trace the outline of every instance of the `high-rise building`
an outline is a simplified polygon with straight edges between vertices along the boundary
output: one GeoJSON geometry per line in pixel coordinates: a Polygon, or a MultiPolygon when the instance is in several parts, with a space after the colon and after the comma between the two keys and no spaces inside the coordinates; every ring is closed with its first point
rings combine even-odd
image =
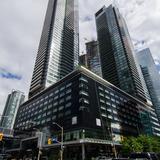
{"type": "Polygon", "coordinates": [[[146,84],[148,88],[153,105],[153,106],[155,109],[160,122],[160,77],[159,73],[157,69],[154,61],[149,48],[147,48],[140,51],[136,54],[137,58],[138,61],[142,71],[146,84]]]}
{"type": "Polygon", "coordinates": [[[119,12],[120,11],[116,8],[111,5],[108,8],[104,7],[102,8],[95,14],[96,18],[97,31],[99,46],[101,65],[102,73],[102,77],[113,84],[130,94],[146,102],[150,103],[150,99],[149,94],[145,85],[144,79],[140,78],[140,75],[137,63],[135,61],[133,45],[129,34],[127,26],[123,18],[119,12]]]}
{"type": "Polygon", "coordinates": [[[81,54],[79,58],[80,62],[79,60],[80,65],[84,66],[91,71],[96,74],[100,76],[102,76],[101,67],[100,58],[99,51],[98,42],[93,40],[94,41],[87,42],[86,45],[86,54],[82,55],[81,54]]]}
{"type": "Polygon", "coordinates": [[[79,65],[84,66],[86,68],[88,68],[88,59],[87,54],[82,54],[84,55],[80,55],[79,58],[79,65]]]}
{"type": "Polygon", "coordinates": [[[31,83],[29,94],[29,98],[35,95],[56,82],[71,72],[78,65],[79,47],[79,31],[78,4],[78,0],[49,0],[48,6],[42,33],[35,65],[31,83]]]}
{"type": "MultiPolygon", "coordinates": [[[[47,144],[48,136],[61,142],[61,134],[60,129],[55,126],[53,122],[63,126],[64,132],[64,147],[65,145],[64,159],[76,159],[80,160],[89,159],[97,157],[101,149],[105,153],[112,154],[112,148],[113,140],[116,147],[118,148],[123,137],[132,136],[136,136],[140,134],[147,134],[160,136],[160,126],[154,110],[150,106],[125,92],[83,67],[79,67],[73,72],[63,78],[58,82],[48,88],[37,95],[31,98],[20,106],[15,123],[14,129],[19,131],[21,133],[28,133],[35,128],[44,133],[43,142],[41,149],[43,153],[43,156],[48,156],[48,158],[54,155],[58,155],[59,147],[58,143],[50,142],[53,144],[47,144]],[[84,151],[82,155],[82,150],[84,151]]],[[[22,140],[21,147],[23,150],[21,157],[25,155],[25,150],[36,150],[38,143],[38,136],[33,135],[22,140]]],[[[37,156],[36,152],[32,153],[37,156]]]]}
{"type": "Polygon", "coordinates": [[[156,66],[156,67],[160,75],[160,60],[156,59],[155,61],[154,59],[156,66]]]}
{"type": "Polygon", "coordinates": [[[25,97],[23,93],[19,91],[13,90],[11,94],[9,94],[7,99],[6,103],[2,116],[0,124],[0,128],[1,127],[4,129],[13,129],[14,124],[17,113],[18,110],[20,105],[24,102],[24,99],[25,97]]]}
{"type": "Polygon", "coordinates": [[[95,73],[96,74],[100,76],[102,76],[101,69],[100,57],[99,52],[98,42],[96,41],[91,41],[87,43],[86,44],[86,51],[88,59],[88,69],[95,73]]]}

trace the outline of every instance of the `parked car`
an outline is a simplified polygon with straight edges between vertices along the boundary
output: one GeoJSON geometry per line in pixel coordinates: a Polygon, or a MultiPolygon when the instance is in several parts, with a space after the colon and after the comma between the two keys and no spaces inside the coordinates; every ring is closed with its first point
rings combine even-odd
{"type": "Polygon", "coordinates": [[[111,160],[129,160],[129,158],[114,158],[111,160]]]}
{"type": "Polygon", "coordinates": [[[159,160],[159,159],[156,153],[152,153],[147,152],[143,153],[133,153],[130,155],[130,159],[131,159],[134,160],[132,159],[145,160],[159,160]]]}

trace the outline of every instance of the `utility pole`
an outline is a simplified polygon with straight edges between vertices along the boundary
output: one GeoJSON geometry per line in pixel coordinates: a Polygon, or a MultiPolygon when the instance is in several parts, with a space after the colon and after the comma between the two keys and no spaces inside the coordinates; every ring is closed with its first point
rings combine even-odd
{"type": "Polygon", "coordinates": [[[53,122],[53,124],[54,124],[60,128],[61,130],[61,143],[60,141],[61,146],[60,157],[61,157],[60,160],[63,160],[63,143],[64,139],[63,141],[64,130],[63,127],[58,124],[59,123],[53,122]]]}
{"type": "Polygon", "coordinates": [[[113,137],[113,133],[112,126],[111,127],[111,138],[113,147],[114,153],[115,158],[117,158],[117,153],[116,148],[113,137]]]}
{"type": "MultiPolygon", "coordinates": [[[[36,129],[39,134],[39,145],[38,149],[39,147],[38,154],[37,160],[41,160],[40,159],[42,153],[43,141],[43,132],[42,132],[37,128],[33,128],[36,129]]],[[[36,124],[36,121],[30,121],[28,122],[34,125],[36,124]]]]}

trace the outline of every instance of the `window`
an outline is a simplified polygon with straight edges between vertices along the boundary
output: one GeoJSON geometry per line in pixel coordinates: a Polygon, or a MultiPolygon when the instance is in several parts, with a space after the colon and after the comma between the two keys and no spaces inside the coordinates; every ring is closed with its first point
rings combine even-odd
{"type": "Polygon", "coordinates": [[[51,98],[50,100],[49,98],[49,103],[53,101],[53,98],[51,98]]]}
{"type": "Polygon", "coordinates": [[[118,114],[117,111],[113,110],[114,115],[115,114],[118,114]]]}
{"type": "Polygon", "coordinates": [[[88,89],[88,86],[86,84],[81,83],[80,82],[79,87],[82,88],[88,89]]]}
{"type": "Polygon", "coordinates": [[[72,103],[70,102],[68,103],[67,103],[65,107],[67,108],[71,106],[72,103]]]}
{"type": "Polygon", "coordinates": [[[116,108],[116,105],[114,104],[112,104],[112,107],[116,108]]]}
{"type": "Polygon", "coordinates": [[[63,113],[59,113],[58,116],[59,118],[63,117],[63,113]]]}
{"type": "Polygon", "coordinates": [[[58,105],[58,102],[56,102],[52,105],[54,106],[58,105]]]}
{"type": "Polygon", "coordinates": [[[101,106],[101,108],[102,110],[106,110],[105,106],[101,106]]]}
{"type": "Polygon", "coordinates": [[[60,97],[63,97],[65,94],[63,91],[60,95],[60,97]]]}
{"type": "Polygon", "coordinates": [[[73,131],[73,139],[79,139],[79,131],[75,131],[74,133],[73,131]]]}
{"type": "Polygon", "coordinates": [[[102,112],[101,116],[107,118],[107,115],[103,113],[102,112]]]}
{"type": "Polygon", "coordinates": [[[111,98],[111,101],[115,102],[115,99],[113,98],[111,98]]]}
{"type": "Polygon", "coordinates": [[[88,93],[86,91],[82,91],[82,89],[79,93],[80,95],[84,95],[88,96],[88,93]]]}
{"type": "Polygon", "coordinates": [[[110,102],[106,102],[106,104],[110,106],[112,104],[110,102]]]}
{"type": "Polygon", "coordinates": [[[103,88],[99,86],[98,89],[102,91],[103,91],[103,88]]]}
{"type": "Polygon", "coordinates": [[[52,120],[55,120],[56,119],[56,115],[55,114],[52,118],[52,120]]]}
{"type": "Polygon", "coordinates": [[[97,126],[101,126],[101,120],[97,118],[96,119],[96,124],[97,126]]]}
{"type": "Polygon", "coordinates": [[[52,97],[53,95],[53,93],[50,93],[49,97],[52,97]]]}
{"type": "Polygon", "coordinates": [[[65,136],[65,140],[70,140],[71,138],[71,137],[70,133],[66,133],[65,136]]]}
{"type": "Polygon", "coordinates": [[[71,93],[71,91],[73,90],[70,89],[66,90],[66,94],[71,93]]]}
{"type": "Polygon", "coordinates": [[[44,124],[45,122],[45,120],[42,120],[41,123],[44,124]]]}
{"type": "Polygon", "coordinates": [[[51,113],[51,111],[47,112],[47,115],[50,115],[51,113]]]}
{"type": "Polygon", "coordinates": [[[86,78],[82,77],[80,77],[79,80],[82,81],[87,82],[88,84],[88,80],[86,78]]]}
{"type": "Polygon", "coordinates": [[[59,108],[59,112],[60,111],[64,109],[64,106],[60,106],[59,108]]]}
{"type": "Polygon", "coordinates": [[[43,108],[43,111],[47,110],[47,106],[43,108]]]}
{"type": "Polygon", "coordinates": [[[60,88],[60,91],[64,90],[66,88],[64,86],[60,88]]]}
{"type": "Polygon", "coordinates": [[[45,113],[41,116],[44,117],[46,116],[46,113],[45,113]]]}
{"type": "Polygon", "coordinates": [[[48,107],[48,109],[52,108],[52,104],[51,103],[48,107]]]}
{"type": "Polygon", "coordinates": [[[73,84],[71,83],[70,83],[65,86],[68,87],[69,87],[73,84]]]}
{"type": "Polygon", "coordinates": [[[56,89],[55,94],[59,93],[59,90],[57,90],[56,89]]]}
{"type": "Polygon", "coordinates": [[[114,118],[110,115],[107,117],[110,119],[114,118]]]}
{"type": "Polygon", "coordinates": [[[53,111],[53,113],[57,112],[57,108],[56,107],[53,111]]]}
{"type": "Polygon", "coordinates": [[[51,121],[51,118],[50,117],[46,119],[47,122],[51,121]]]}
{"type": "Polygon", "coordinates": [[[101,103],[105,103],[105,101],[101,99],[100,100],[101,103]]]}
{"type": "Polygon", "coordinates": [[[58,96],[56,96],[55,95],[54,100],[57,100],[58,98],[58,96]]]}
{"type": "Polygon", "coordinates": [[[104,94],[100,92],[99,95],[103,97],[104,97],[104,94]]]}
{"type": "Polygon", "coordinates": [[[86,99],[84,99],[84,103],[89,104],[89,101],[86,99]]]}
{"type": "Polygon", "coordinates": [[[73,117],[72,118],[72,125],[78,124],[77,123],[77,116],[73,117]]]}
{"type": "Polygon", "coordinates": [[[114,93],[112,92],[110,92],[110,95],[114,96],[114,93]]]}
{"type": "Polygon", "coordinates": [[[105,92],[108,93],[109,93],[109,91],[105,89],[105,92]]]}
{"type": "Polygon", "coordinates": [[[65,114],[66,116],[71,114],[71,111],[69,110],[65,112],[65,114]]]}
{"type": "Polygon", "coordinates": [[[66,97],[66,101],[71,99],[71,95],[70,95],[66,97]]]}
{"type": "Polygon", "coordinates": [[[60,104],[64,102],[64,98],[60,100],[59,103],[60,104]]]}

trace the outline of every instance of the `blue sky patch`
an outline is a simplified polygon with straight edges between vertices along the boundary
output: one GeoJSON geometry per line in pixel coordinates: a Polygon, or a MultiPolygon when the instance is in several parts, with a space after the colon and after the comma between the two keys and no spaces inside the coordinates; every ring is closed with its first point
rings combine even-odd
{"type": "Polygon", "coordinates": [[[14,73],[10,73],[12,72],[5,70],[7,69],[1,68],[0,69],[0,78],[10,79],[21,80],[22,78],[22,76],[14,73]]]}

